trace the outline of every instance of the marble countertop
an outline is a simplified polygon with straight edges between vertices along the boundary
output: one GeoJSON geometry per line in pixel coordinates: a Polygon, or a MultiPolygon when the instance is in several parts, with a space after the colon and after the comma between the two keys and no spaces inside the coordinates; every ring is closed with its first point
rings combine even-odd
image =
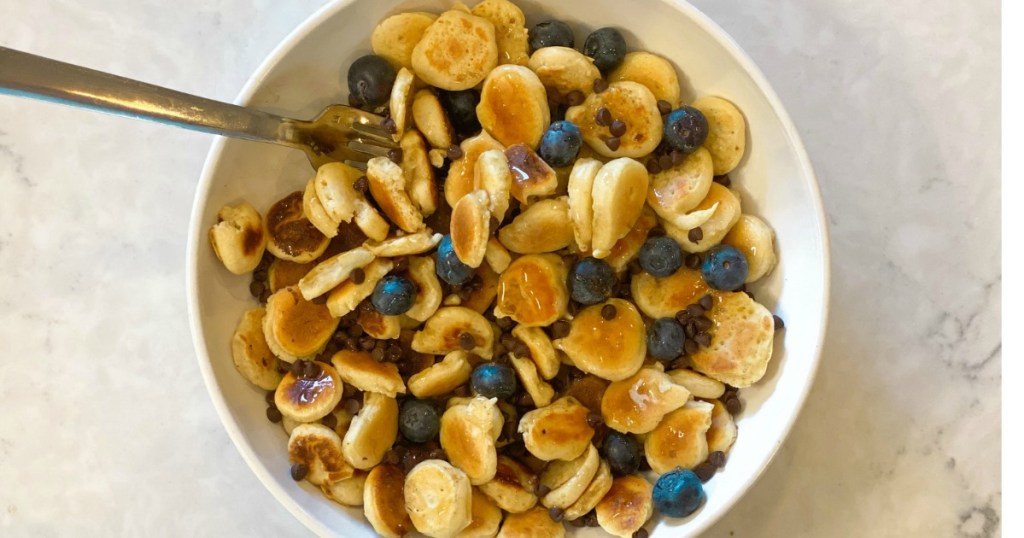
{"type": "MultiPolygon", "coordinates": [[[[820,178],[833,244],[832,311],[822,365],[805,409],[775,461],[754,487],[707,536],[1000,536],[1000,383],[1001,361],[999,6],[995,0],[938,3],[921,0],[699,0],[694,2],[733,35],[761,67],[794,117],[820,178]]],[[[224,433],[198,372],[188,329],[184,285],[185,233],[197,180],[211,136],[0,95],[0,365],[0,536],[137,535],[141,536],[306,535],[307,531],[258,483],[224,433]]],[[[231,100],[265,55],[324,0],[228,0],[165,2],[110,0],[0,1],[0,44],[210,97],[231,100]]]]}

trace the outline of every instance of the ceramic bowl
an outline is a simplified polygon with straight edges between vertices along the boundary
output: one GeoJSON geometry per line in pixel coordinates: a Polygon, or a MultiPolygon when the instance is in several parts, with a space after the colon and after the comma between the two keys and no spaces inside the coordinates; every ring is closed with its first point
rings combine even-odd
{"type": "MultiPolygon", "coordinates": [[[[779,263],[771,275],[752,289],[758,299],[786,321],[786,329],[777,334],[773,359],[764,380],[740,393],[745,407],[738,421],[739,434],[725,467],[706,485],[707,503],[691,517],[680,520],[660,519],[647,525],[653,537],[696,536],[728,511],[766,468],[795,421],[814,378],[825,330],[829,283],[828,243],[825,218],[814,173],[799,137],[784,108],[757,67],[723,30],[691,5],[674,0],[561,0],[547,3],[523,0],[517,2],[527,15],[529,26],[551,17],[572,22],[580,46],[590,30],[611,25],[622,30],[632,50],[644,49],[667,57],[678,67],[686,99],[707,94],[724,96],[739,106],[748,121],[748,153],[731,179],[742,193],[743,211],[763,217],[776,231],[779,263]]],[[[243,311],[256,305],[248,291],[249,278],[230,274],[216,259],[206,237],[220,206],[245,199],[263,211],[283,195],[302,188],[313,172],[304,156],[296,150],[237,140],[217,139],[210,150],[194,200],[187,254],[187,281],[190,322],[201,373],[223,424],[242,456],[273,495],[314,533],[352,538],[375,535],[360,511],[335,504],[306,482],[295,482],[289,477],[285,431],[265,418],[264,394],[234,371],[228,341],[243,311]]],[[[312,117],[328,104],[348,102],[344,75],[352,61],[370,51],[369,39],[375,24],[389,14],[409,10],[443,11],[451,2],[436,0],[337,0],[326,5],[295,30],[268,57],[244,87],[236,102],[293,117],[312,117]]],[[[602,536],[600,529],[569,530],[580,536],[602,536]]]]}

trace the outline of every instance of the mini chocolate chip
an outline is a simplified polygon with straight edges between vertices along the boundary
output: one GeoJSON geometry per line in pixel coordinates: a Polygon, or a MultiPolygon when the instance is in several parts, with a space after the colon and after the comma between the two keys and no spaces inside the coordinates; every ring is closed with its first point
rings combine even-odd
{"type": "Polygon", "coordinates": [[[581,91],[577,90],[573,90],[567,94],[566,99],[568,105],[573,106],[577,106],[581,104],[585,100],[585,96],[581,91]]]}
{"type": "Polygon", "coordinates": [[[387,151],[387,155],[388,159],[392,161],[396,164],[401,164],[403,159],[403,152],[401,148],[393,148],[387,151]]]}
{"type": "Polygon", "coordinates": [[[712,327],[712,323],[710,319],[704,316],[699,316],[693,320],[698,331],[704,332],[708,331],[712,327]]]}
{"type": "Polygon", "coordinates": [[[694,253],[686,255],[684,262],[685,266],[690,269],[697,269],[701,264],[701,259],[699,255],[694,253]]]}
{"type": "Polygon", "coordinates": [[[633,533],[632,538],[647,538],[649,537],[649,533],[647,529],[645,528],[641,528],[639,529],[633,533]]]}
{"type": "Polygon", "coordinates": [[[773,315],[774,325],[775,330],[780,330],[785,328],[785,326],[784,322],[781,317],[777,316],[778,315],[773,315]]]}
{"type": "Polygon", "coordinates": [[[308,379],[316,379],[322,374],[323,370],[319,363],[315,361],[305,361],[305,365],[303,375],[308,379]]]}
{"type": "Polygon", "coordinates": [[[549,510],[549,515],[552,520],[556,522],[561,522],[564,518],[564,509],[557,507],[551,507],[549,510]]]}
{"type": "Polygon", "coordinates": [[[689,360],[685,357],[681,357],[674,360],[669,366],[673,369],[677,369],[688,368],[690,365],[689,360]]]}
{"type": "Polygon", "coordinates": [[[698,244],[703,238],[703,232],[702,228],[698,226],[689,230],[688,234],[688,238],[692,243],[698,244]]]}
{"type": "Polygon", "coordinates": [[[646,165],[647,171],[648,169],[649,174],[656,174],[661,172],[662,170],[657,158],[652,157],[647,160],[646,165]]]}
{"type": "Polygon", "coordinates": [[[698,345],[703,346],[701,347],[706,347],[710,346],[711,338],[709,334],[705,332],[698,332],[694,338],[698,345]]]}
{"type": "Polygon", "coordinates": [[[263,282],[257,281],[255,280],[250,283],[249,289],[252,296],[257,298],[261,296],[265,290],[265,286],[263,282]]]}
{"type": "Polygon", "coordinates": [[[684,353],[687,355],[692,355],[696,353],[699,349],[698,345],[693,339],[687,338],[684,342],[684,353]]]}
{"type": "Polygon", "coordinates": [[[608,82],[602,78],[598,78],[594,80],[593,87],[593,91],[598,94],[603,92],[608,89],[608,82]]]}
{"type": "Polygon", "coordinates": [[[675,318],[680,324],[685,326],[685,324],[689,321],[691,317],[689,313],[686,309],[682,309],[676,313],[675,318]]]}
{"type": "Polygon", "coordinates": [[[393,266],[392,273],[400,273],[408,270],[409,266],[409,260],[407,256],[400,256],[393,259],[393,266]]]}
{"type": "Polygon", "coordinates": [[[668,154],[664,154],[659,157],[659,164],[662,169],[665,170],[671,169],[673,165],[672,158],[668,154]]]}
{"type": "Polygon", "coordinates": [[[724,452],[720,451],[714,451],[709,454],[708,458],[708,462],[718,468],[724,467],[725,462],[725,456],[724,452]]]}
{"type": "Polygon", "coordinates": [[[496,323],[500,329],[506,331],[511,329],[515,327],[515,322],[512,318],[508,317],[497,318],[496,323]]]}
{"type": "Polygon", "coordinates": [[[554,323],[551,327],[552,337],[558,339],[566,337],[571,331],[571,323],[565,320],[559,320],[554,323]]]}
{"type": "Polygon", "coordinates": [[[253,279],[260,281],[266,281],[268,277],[268,270],[265,268],[261,269],[257,269],[253,274],[253,279]]]}
{"type": "Polygon", "coordinates": [[[380,362],[384,361],[385,355],[385,348],[382,346],[376,346],[371,353],[371,354],[375,361],[380,362]]]}
{"type": "Polygon", "coordinates": [[[533,356],[530,349],[523,341],[519,340],[518,339],[512,351],[518,358],[529,357],[533,356]]]}
{"type": "Polygon", "coordinates": [[[709,294],[705,294],[697,303],[706,311],[711,310],[713,305],[713,297],[709,294]]]}
{"type": "Polygon", "coordinates": [[[717,470],[715,466],[706,461],[694,467],[693,471],[698,477],[702,482],[708,482],[714,475],[717,470]]]}
{"type": "Polygon", "coordinates": [[[601,126],[608,126],[612,123],[613,119],[611,114],[609,110],[605,107],[600,107],[596,112],[595,119],[596,123],[601,126]]]}
{"type": "Polygon", "coordinates": [[[364,333],[364,329],[359,325],[357,324],[350,327],[348,331],[349,336],[353,338],[357,338],[361,337],[364,333]]]}
{"type": "Polygon", "coordinates": [[[619,137],[623,136],[626,133],[627,129],[626,123],[618,119],[616,119],[611,122],[609,129],[610,133],[614,136],[619,137]]]}
{"type": "Polygon", "coordinates": [[[356,179],[353,185],[353,189],[361,193],[365,193],[368,188],[368,180],[367,176],[363,175],[356,179]]]}
{"type": "Polygon", "coordinates": [[[669,114],[672,110],[672,105],[668,101],[662,100],[657,100],[657,106],[659,113],[663,116],[669,114]]]}
{"type": "Polygon", "coordinates": [[[500,342],[505,348],[510,350],[514,349],[517,342],[517,339],[509,334],[501,335],[500,342]]]}
{"type": "Polygon", "coordinates": [[[258,299],[260,303],[266,304],[268,300],[271,293],[269,289],[267,289],[260,295],[258,299]]]}
{"type": "Polygon", "coordinates": [[[281,412],[276,406],[272,405],[266,409],[266,416],[269,421],[273,423],[279,423],[283,417],[281,412]]]}
{"type": "Polygon", "coordinates": [[[547,486],[543,484],[538,480],[535,489],[535,493],[538,497],[542,497],[549,493],[551,489],[547,486]]]}
{"type": "Polygon", "coordinates": [[[276,390],[271,390],[266,392],[265,397],[265,402],[268,404],[274,404],[276,395],[276,390]]]}
{"type": "Polygon", "coordinates": [[[604,320],[609,321],[615,319],[617,312],[617,308],[612,304],[607,304],[602,307],[601,311],[601,315],[604,320]]]}
{"type": "Polygon", "coordinates": [[[591,412],[587,414],[586,420],[588,424],[591,428],[595,428],[604,423],[601,415],[595,412],[591,412]]]}
{"type": "Polygon", "coordinates": [[[476,342],[475,338],[472,334],[467,332],[464,332],[459,335],[458,342],[459,340],[459,346],[464,350],[468,351],[474,349],[476,346],[476,342]]]}
{"type": "Polygon", "coordinates": [[[357,285],[361,284],[365,281],[366,275],[364,269],[361,268],[357,268],[350,274],[349,278],[351,282],[357,285]]]}
{"type": "Polygon", "coordinates": [[[371,337],[366,336],[359,339],[359,346],[360,350],[366,352],[370,351],[374,349],[376,345],[376,341],[371,337]]]}
{"type": "Polygon", "coordinates": [[[453,161],[459,159],[463,157],[464,153],[462,149],[459,145],[452,144],[448,147],[447,151],[447,155],[448,159],[453,161]]]}
{"type": "Polygon", "coordinates": [[[291,476],[294,481],[301,481],[308,475],[309,469],[307,465],[303,463],[297,463],[291,466],[290,471],[291,476]]]}
{"type": "Polygon", "coordinates": [[[579,528],[585,527],[586,523],[583,517],[580,517],[573,520],[569,521],[569,523],[572,527],[579,528]]]}
{"type": "Polygon", "coordinates": [[[296,377],[302,377],[304,370],[304,361],[300,360],[295,360],[291,365],[290,369],[292,374],[296,377]]]}
{"type": "Polygon", "coordinates": [[[714,176],[713,181],[720,184],[725,187],[729,187],[731,185],[731,181],[730,177],[726,174],[727,175],[714,176]]]}
{"type": "Polygon", "coordinates": [[[390,117],[386,117],[382,122],[381,126],[386,133],[391,135],[396,134],[398,130],[397,125],[394,119],[390,117]]]}
{"type": "Polygon", "coordinates": [[[679,151],[674,150],[669,154],[671,159],[673,166],[677,166],[683,163],[686,157],[686,155],[679,151]]]}
{"type": "Polygon", "coordinates": [[[704,308],[698,303],[694,303],[687,306],[687,312],[691,318],[702,316],[705,312],[704,308]]]}
{"type": "Polygon", "coordinates": [[[596,512],[592,511],[586,516],[586,523],[587,527],[599,527],[599,522],[596,515],[596,512]]]}
{"type": "Polygon", "coordinates": [[[687,337],[694,338],[698,332],[696,326],[691,317],[684,326],[684,329],[687,337]]]}
{"type": "Polygon", "coordinates": [[[739,414],[742,409],[742,405],[738,397],[733,396],[725,400],[724,404],[731,415],[735,416],[739,414]]]}
{"type": "MultiPolygon", "coordinates": [[[[343,384],[342,397],[346,399],[356,396],[358,390],[351,384],[347,383],[343,384]]],[[[344,407],[344,402],[339,402],[338,407],[344,407]]]]}
{"type": "Polygon", "coordinates": [[[360,400],[355,398],[352,398],[345,401],[345,409],[348,413],[352,415],[356,415],[360,411],[362,404],[360,400]]]}
{"type": "Polygon", "coordinates": [[[327,415],[321,418],[321,423],[325,426],[333,430],[337,427],[338,421],[335,415],[331,414],[327,414],[327,415]]]}
{"type": "Polygon", "coordinates": [[[529,393],[525,392],[518,398],[517,405],[524,407],[537,407],[532,397],[529,393]]]}
{"type": "Polygon", "coordinates": [[[605,144],[609,150],[613,151],[617,151],[621,144],[621,139],[618,137],[609,137],[604,140],[605,144]]]}

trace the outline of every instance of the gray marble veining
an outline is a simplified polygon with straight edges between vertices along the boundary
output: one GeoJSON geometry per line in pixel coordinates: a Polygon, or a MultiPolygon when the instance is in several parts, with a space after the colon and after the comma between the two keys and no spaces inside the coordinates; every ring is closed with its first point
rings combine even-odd
{"type": "MultiPolygon", "coordinates": [[[[820,177],[833,243],[833,306],[822,366],[805,410],[765,476],[707,536],[934,536],[989,537],[1000,536],[1000,370],[999,3],[859,0],[699,0],[694,2],[735,37],[764,71],[794,118],[820,177]]],[[[0,365],[0,402],[0,534],[7,536],[128,535],[306,535],[306,530],[273,499],[240,459],[221,427],[195,367],[184,301],[184,243],[192,195],[211,137],[52,105],[0,96],[0,365]]],[[[150,2],[41,0],[36,2],[0,2],[0,44],[229,101],[266,54],[323,0],[150,2]]]]}

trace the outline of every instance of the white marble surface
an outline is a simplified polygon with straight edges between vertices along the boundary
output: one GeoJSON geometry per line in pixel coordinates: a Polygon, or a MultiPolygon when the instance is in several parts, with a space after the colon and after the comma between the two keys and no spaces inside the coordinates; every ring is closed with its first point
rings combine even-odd
{"type": "MultiPolygon", "coordinates": [[[[788,106],[820,176],[833,242],[833,307],[822,367],[804,412],[780,454],[750,493],[707,536],[1000,536],[1000,444],[999,7],[995,1],[933,2],[922,0],[698,0],[696,4],[721,24],[753,56],[788,106]]],[[[140,122],[0,95],[0,485],[0,536],[143,535],[147,536],[304,535],[308,533],[261,486],[227,439],[199,377],[187,326],[184,287],[185,233],[195,186],[211,137],[140,122]]],[[[265,55],[324,0],[185,0],[174,2],[110,0],[0,0],[0,44],[229,101],[265,55]]]]}

